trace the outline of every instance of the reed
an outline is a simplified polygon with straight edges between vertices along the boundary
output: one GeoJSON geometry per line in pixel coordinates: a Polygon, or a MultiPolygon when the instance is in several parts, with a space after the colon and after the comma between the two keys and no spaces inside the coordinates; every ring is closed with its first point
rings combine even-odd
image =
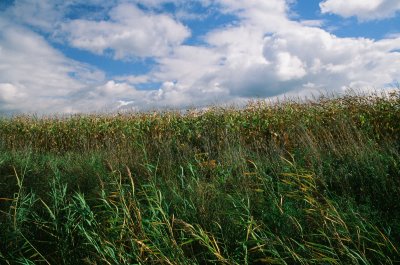
{"type": "Polygon", "coordinates": [[[120,115],[80,115],[68,117],[41,117],[23,116],[0,119],[0,263],[5,264],[328,264],[396,264],[400,262],[400,138],[400,93],[393,93],[385,96],[360,96],[348,95],[337,98],[324,98],[303,102],[289,101],[273,104],[262,101],[251,102],[243,109],[213,107],[206,111],[131,113],[120,115]]]}

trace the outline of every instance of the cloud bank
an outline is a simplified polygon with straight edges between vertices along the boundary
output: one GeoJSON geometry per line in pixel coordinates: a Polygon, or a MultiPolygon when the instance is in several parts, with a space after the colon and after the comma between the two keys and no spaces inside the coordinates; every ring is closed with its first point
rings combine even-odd
{"type": "Polygon", "coordinates": [[[339,15],[343,17],[347,17],[356,16],[359,20],[364,21],[369,20],[390,18],[395,16],[396,12],[400,11],[400,2],[397,0],[354,0],[350,1],[346,0],[327,0],[319,4],[321,8],[322,13],[330,13],[339,15]]]}
{"type": "MultiPolygon", "coordinates": [[[[84,3],[93,7],[91,12],[79,12],[83,1],[75,0],[66,4],[62,1],[43,1],[33,5],[31,1],[18,0],[3,12],[0,21],[0,86],[0,113],[28,112],[33,113],[69,113],[93,111],[113,111],[121,108],[144,109],[148,108],[202,106],[207,104],[241,102],[254,98],[264,98],[297,93],[302,95],[318,91],[339,91],[349,88],[380,88],[400,78],[400,36],[377,40],[362,38],[342,38],[330,33],[319,25],[296,22],[289,15],[292,1],[276,0],[263,0],[245,1],[235,0],[199,1],[200,6],[211,8],[221,16],[231,16],[235,18],[229,22],[217,26],[197,37],[202,42],[194,43],[186,42],[195,33],[181,16],[182,12],[194,12],[188,1],[172,0],[151,0],[139,5],[132,2],[91,0],[84,3]],[[155,63],[147,73],[110,76],[93,65],[72,60],[55,48],[57,43],[115,60],[134,63],[144,58],[151,58],[155,63]],[[166,4],[174,5],[174,11],[167,11],[163,9],[166,4]],[[141,89],[144,84],[153,89],[141,89]]],[[[383,18],[394,15],[393,10],[399,9],[397,1],[372,0],[363,6],[354,1],[345,7],[340,0],[321,1],[321,12],[350,16],[383,18]],[[393,9],[390,13],[387,5],[393,9]]]]}
{"type": "Polygon", "coordinates": [[[167,15],[161,14],[147,14],[134,5],[130,4],[120,4],[111,10],[108,15],[109,19],[106,21],[97,21],[81,19],[72,20],[62,24],[60,32],[64,35],[69,44],[74,47],[90,51],[99,54],[103,54],[106,49],[112,50],[114,59],[125,59],[141,57],[164,56],[168,55],[173,48],[180,45],[186,38],[190,36],[190,31],[183,25],[167,15]]]}

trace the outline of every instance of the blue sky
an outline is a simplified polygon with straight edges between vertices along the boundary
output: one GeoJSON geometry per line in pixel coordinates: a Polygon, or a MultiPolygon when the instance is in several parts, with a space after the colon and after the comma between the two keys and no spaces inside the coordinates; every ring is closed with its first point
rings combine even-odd
{"type": "Polygon", "coordinates": [[[253,98],[274,98],[284,96],[306,97],[323,92],[341,93],[349,89],[364,91],[386,89],[400,80],[400,1],[394,0],[210,0],[77,0],[70,1],[54,0],[32,1],[28,0],[0,0],[0,113],[69,113],[103,111],[116,111],[122,108],[136,110],[171,107],[175,108],[202,107],[211,104],[242,104],[253,98]]]}

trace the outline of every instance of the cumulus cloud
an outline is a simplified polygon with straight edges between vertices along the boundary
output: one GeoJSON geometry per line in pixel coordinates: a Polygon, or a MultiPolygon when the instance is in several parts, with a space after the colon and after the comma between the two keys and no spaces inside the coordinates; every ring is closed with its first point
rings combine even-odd
{"type": "Polygon", "coordinates": [[[91,7],[92,11],[90,13],[86,12],[84,15],[93,19],[105,17],[105,12],[115,5],[116,0],[110,0],[106,1],[100,0],[73,0],[69,1],[59,0],[43,0],[39,1],[23,0],[14,0],[12,4],[7,6],[5,12],[1,15],[12,21],[29,26],[41,31],[51,33],[65,20],[67,16],[72,14],[75,17],[82,16],[82,7],[91,7]]]}
{"type": "Polygon", "coordinates": [[[0,25],[3,29],[0,34],[0,111],[27,111],[31,112],[35,111],[40,112],[57,110],[63,112],[65,105],[65,101],[69,96],[69,94],[79,90],[86,86],[92,85],[98,80],[102,80],[105,76],[100,72],[90,67],[73,61],[66,58],[59,52],[51,47],[41,36],[26,29],[12,25],[0,20],[0,25]]]}
{"type": "MultiPolygon", "coordinates": [[[[288,73],[294,74],[289,79],[299,78],[299,85],[316,84],[330,90],[339,89],[346,86],[351,86],[355,87],[368,84],[377,88],[381,88],[386,84],[391,82],[400,75],[400,53],[392,52],[393,48],[400,46],[400,39],[396,39],[377,41],[360,38],[339,38],[321,29],[308,27],[302,27],[297,24],[296,28],[289,30],[277,33],[270,37],[266,38],[264,50],[264,54],[268,59],[272,54],[271,62],[275,65],[280,65],[276,57],[277,54],[288,54],[296,58],[295,62],[289,63],[289,68],[297,66],[297,69],[286,69],[288,73]]],[[[279,77],[279,69],[277,72],[279,77]]]]}
{"type": "Polygon", "coordinates": [[[7,12],[12,14],[13,18],[14,19],[32,26],[43,30],[48,31],[52,29],[55,23],[57,23],[61,15],[60,11],[55,8],[54,4],[50,1],[45,0],[41,1],[33,1],[23,0],[12,6],[7,12]]]}
{"type": "Polygon", "coordinates": [[[392,17],[400,10],[400,1],[396,0],[354,0],[350,1],[346,0],[326,0],[320,4],[321,12],[324,13],[330,13],[339,15],[343,17],[348,17],[355,16],[362,21],[366,20],[381,19],[392,17]]]}
{"type": "Polygon", "coordinates": [[[280,27],[284,27],[287,22],[288,22],[286,14],[289,8],[289,4],[293,0],[271,0],[267,1],[261,0],[246,1],[236,0],[217,0],[221,7],[221,12],[225,12],[227,13],[234,14],[240,18],[242,25],[257,25],[257,27],[266,31],[272,31],[276,30],[280,27]]]}
{"type": "MultiPolygon", "coordinates": [[[[144,2],[145,9],[139,8],[134,2],[90,0],[90,3],[103,3],[101,11],[88,18],[83,16],[70,17],[65,14],[84,1],[74,0],[63,9],[52,3],[64,4],[58,0],[45,0],[36,5],[32,1],[18,0],[12,9],[13,19],[6,15],[0,18],[0,78],[0,112],[22,111],[42,113],[92,111],[99,110],[112,111],[121,108],[143,109],[157,107],[174,107],[201,106],[213,103],[239,102],[255,97],[265,98],[279,96],[285,93],[299,93],[303,95],[322,89],[332,91],[350,87],[369,87],[380,88],[400,78],[400,38],[396,35],[378,41],[364,38],[340,38],[321,28],[321,21],[291,21],[288,15],[291,1],[277,0],[261,0],[247,1],[235,0],[199,1],[203,5],[212,5],[218,12],[235,16],[237,20],[213,29],[201,36],[202,43],[189,45],[183,41],[191,35],[190,29],[171,14],[164,14],[161,8],[167,2],[185,6],[186,0],[153,0],[144,2]],[[68,58],[50,45],[47,38],[40,36],[44,32],[67,45],[102,55],[111,55],[114,59],[127,61],[141,57],[151,57],[155,64],[149,71],[138,75],[130,74],[108,77],[94,67],[80,63],[68,58]],[[28,18],[17,17],[19,10],[31,10],[28,18]],[[158,84],[154,90],[138,89],[142,85],[158,84]],[[49,10],[48,17],[44,14],[44,10],[49,10]],[[26,25],[39,31],[30,30],[26,25]]],[[[320,4],[327,12],[333,12],[335,0],[329,0],[320,4]]]]}
{"type": "Polygon", "coordinates": [[[26,94],[21,91],[19,91],[17,87],[12,84],[8,83],[0,83],[0,102],[2,102],[4,104],[10,104],[17,103],[21,100],[25,98],[26,98],[26,94]]]}
{"type": "Polygon", "coordinates": [[[207,6],[211,4],[212,0],[198,0],[191,2],[192,1],[182,0],[148,0],[144,1],[140,0],[133,0],[133,2],[139,4],[149,7],[158,8],[165,4],[173,4],[177,6],[185,5],[189,5],[194,3],[199,4],[205,6],[207,6]]]}
{"type": "Polygon", "coordinates": [[[110,20],[95,21],[82,19],[73,20],[63,24],[61,27],[61,34],[65,34],[67,41],[74,47],[90,51],[99,54],[104,54],[104,52],[111,49],[115,59],[128,59],[134,57],[146,57],[167,55],[173,47],[177,46],[183,42],[190,34],[189,29],[169,16],[164,14],[158,14],[146,13],[134,5],[130,4],[120,4],[111,10],[109,14],[110,20]]]}
{"type": "Polygon", "coordinates": [[[172,84],[184,86],[181,90],[198,95],[199,91],[207,91],[202,97],[225,95],[221,98],[228,100],[236,98],[259,97],[269,97],[292,91],[333,90],[342,90],[349,87],[358,88],[368,86],[380,89],[400,76],[400,55],[397,51],[400,39],[395,38],[378,41],[361,38],[340,38],[320,28],[314,26],[310,27],[301,22],[290,21],[285,15],[281,15],[280,20],[275,21],[273,16],[269,16],[277,6],[282,13],[287,8],[282,1],[271,1],[267,4],[255,1],[251,2],[228,0],[221,0],[226,12],[232,12],[243,18],[240,24],[214,30],[204,37],[209,47],[185,47],[189,54],[180,51],[174,54],[174,58],[163,58],[160,62],[161,66],[159,76],[162,79],[178,80],[172,84]],[[265,16],[259,19],[250,15],[263,9],[265,16]]]}

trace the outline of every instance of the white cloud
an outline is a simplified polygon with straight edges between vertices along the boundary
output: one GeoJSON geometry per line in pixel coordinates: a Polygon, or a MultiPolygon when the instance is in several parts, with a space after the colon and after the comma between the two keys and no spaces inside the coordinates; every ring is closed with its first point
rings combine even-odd
{"type": "Polygon", "coordinates": [[[47,31],[53,28],[55,22],[56,24],[60,16],[60,12],[54,8],[53,2],[47,0],[39,1],[31,1],[23,0],[14,5],[8,12],[12,13],[13,16],[16,20],[47,31]]]}
{"type": "Polygon", "coordinates": [[[26,0],[15,0],[13,4],[9,6],[2,15],[7,18],[20,24],[25,24],[45,32],[53,33],[53,32],[63,21],[67,15],[72,14],[75,16],[81,16],[80,7],[82,5],[94,7],[92,12],[86,12],[84,17],[90,17],[94,19],[99,17],[103,17],[105,12],[115,4],[115,0],[102,1],[104,0],[71,0],[67,1],[61,0],[42,0],[38,1],[26,0]]]}
{"type": "Polygon", "coordinates": [[[345,0],[326,0],[320,4],[321,12],[324,13],[330,13],[339,15],[343,17],[347,17],[356,16],[362,21],[366,20],[381,19],[393,17],[400,9],[400,1],[396,0],[351,0],[353,1],[345,0]]]}
{"type": "MultiPolygon", "coordinates": [[[[392,82],[395,78],[400,76],[400,53],[390,52],[396,47],[400,47],[400,39],[390,39],[378,41],[374,41],[369,39],[355,38],[339,38],[320,29],[298,26],[285,32],[276,33],[271,37],[266,39],[265,48],[264,52],[266,57],[282,53],[288,53],[293,56],[296,56],[299,62],[291,63],[291,67],[296,66],[300,61],[304,71],[300,70],[303,75],[293,76],[299,78],[301,77],[300,81],[304,84],[308,82],[318,84],[330,90],[344,86],[357,86],[357,84],[368,84],[377,88],[381,88],[386,84],[392,82]]],[[[290,71],[290,73],[296,73],[295,69],[290,71]]],[[[272,65],[280,63],[272,61],[272,65]]]]}
{"type": "Polygon", "coordinates": [[[89,67],[73,61],[66,58],[60,53],[54,49],[40,36],[26,29],[12,25],[0,20],[0,25],[3,29],[0,33],[0,112],[11,111],[44,112],[57,110],[63,112],[65,105],[65,101],[69,100],[70,95],[89,85],[93,85],[96,80],[101,80],[104,78],[103,74],[89,67]]]}
{"type": "Polygon", "coordinates": [[[222,6],[222,12],[231,13],[235,14],[242,20],[241,23],[243,25],[257,25],[258,28],[262,29],[267,32],[270,32],[276,30],[281,27],[284,27],[288,21],[286,18],[286,12],[288,11],[289,5],[292,1],[290,0],[267,0],[269,1],[261,0],[246,1],[238,0],[220,0],[216,1],[222,6]]]}
{"type": "Polygon", "coordinates": [[[163,58],[159,60],[159,66],[156,72],[152,73],[157,80],[163,80],[163,84],[157,93],[156,101],[163,106],[183,106],[204,104],[217,101],[224,101],[229,100],[229,89],[220,87],[218,83],[219,78],[218,74],[223,63],[223,57],[214,50],[209,48],[192,46],[179,46],[174,52],[172,56],[163,58]]]}
{"type": "Polygon", "coordinates": [[[325,21],[323,20],[301,20],[300,23],[305,26],[310,27],[322,27],[325,23],[325,21]]]}
{"type": "Polygon", "coordinates": [[[280,52],[275,55],[276,57],[276,67],[275,65],[277,76],[278,76],[280,80],[284,81],[301,78],[306,75],[306,71],[305,71],[303,63],[299,58],[298,56],[290,54],[289,52],[280,52]]]}
{"type": "MultiPolygon", "coordinates": [[[[254,97],[273,97],[288,93],[308,94],[326,88],[329,92],[347,87],[372,87],[379,88],[400,78],[400,38],[396,35],[378,41],[362,38],[340,38],[320,28],[320,21],[292,22],[288,16],[291,1],[277,0],[258,0],[248,1],[232,0],[204,1],[204,5],[210,4],[220,12],[235,15],[238,20],[207,32],[202,38],[203,44],[193,45],[181,44],[190,34],[190,30],[160,8],[168,0],[153,0],[144,3],[151,9],[145,11],[130,3],[104,6],[103,15],[88,18],[82,17],[65,21],[65,12],[53,5],[49,10],[49,18],[44,15],[46,8],[34,8],[32,2],[18,0],[14,10],[31,10],[26,18],[16,17],[12,20],[7,15],[0,19],[0,82],[0,112],[22,111],[29,112],[74,112],[131,108],[138,109],[171,106],[178,107],[201,106],[213,103],[239,102],[254,97]],[[149,72],[138,75],[115,76],[106,81],[105,74],[91,67],[67,58],[48,43],[45,38],[24,27],[5,21],[6,19],[31,26],[67,42],[71,46],[100,54],[111,54],[116,59],[127,60],[137,57],[152,57],[156,64],[149,72]],[[161,84],[158,90],[137,89],[142,84],[161,84]]],[[[184,0],[169,0],[177,5],[186,5],[184,0]]],[[[77,3],[83,0],[75,0],[70,3],[77,3]]]]}
{"type": "Polygon", "coordinates": [[[214,72],[218,69],[218,65],[220,56],[212,50],[204,47],[186,46],[180,46],[175,50],[173,55],[159,59],[159,68],[155,75],[159,80],[172,81],[177,80],[186,85],[191,86],[198,80],[206,75],[214,72]]]}
{"type": "Polygon", "coordinates": [[[162,14],[158,14],[146,13],[135,6],[131,4],[121,4],[111,10],[109,14],[111,20],[103,21],[94,21],[81,19],[73,20],[62,25],[61,30],[68,42],[74,47],[87,50],[98,54],[102,54],[110,48],[113,52],[114,59],[129,59],[133,57],[146,57],[167,55],[175,47],[182,43],[190,34],[190,30],[169,16],[162,14]]]}
{"type": "Polygon", "coordinates": [[[124,76],[119,76],[115,77],[115,80],[122,82],[125,82],[133,85],[138,84],[142,84],[147,83],[152,81],[151,77],[148,75],[126,75],[124,76]]]}
{"type": "Polygon", "coordinates": [[[25,98],[26,98],[26,94],[23,94],[25,93],[19,91],[19,90],[15,85],[8,83],[0,83],[0,102],[7,104],[15,103],[25,98]]]}
{"type": "Polygon", "coordinates": [[[284,16],[271,27],[264,26],[269,19],[267,14],[263,20],[249,20],[250,14],[254,12],[254,3],[221,0],[226,4],[225,8],[231,12],[238,12],[243,18],[242,22],[237,25],[214,30],[206,35],[205,40],[210,46],[206,48],[192,47],[178,48],[173,57],[167,57],[160,60],[160,71],[157,75],[160,79],[176,81],[171,83],[170,89],[180,85],[177,95],[192,94],[192,99],[217,97],[230,100],[240,97],[266,97],[275,96],[293,91],[319,91],[323,89],[330,91],[336,90],[340,91],[346,87],[360,88],[365,86],[380,88],[400,77],[400,53],[392,52],[400,47],[400,39],[388,39],[377,41],[361,38],[339,38],[319,28],[306,26],[302,23],[290,21],[284,16]]]}
{"type": "Polygon", "coordinates": [[[270,13],[274,12],[278,14],[284,14],[287,9],[287,5],[286,1],[282,0],[272,0],[268,1],[258,0],[249,1],[233,0],[219,0],[218,2],[224,7],[226,12],[236,12],[245,17],[249,17],[248,14],[253,13],[254,15],[255,10],[266,13],[270,13]]]}

